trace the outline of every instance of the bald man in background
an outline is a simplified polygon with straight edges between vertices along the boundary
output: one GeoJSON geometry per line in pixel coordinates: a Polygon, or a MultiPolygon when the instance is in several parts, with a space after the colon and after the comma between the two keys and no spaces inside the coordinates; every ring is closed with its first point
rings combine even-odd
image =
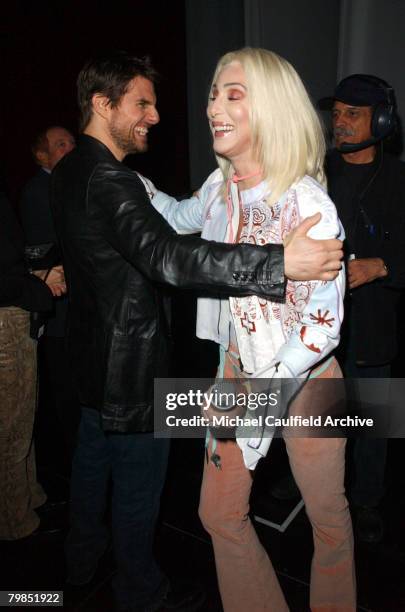
{"type": "MultiPolygon", "coordinates": [[[[46,321],[44,333],[39,342],[39,380],[40,404],[38,416],[37,438],[38,457],[41,462],[55,466],[56,470],[62,470],[65,476],[69,474],[79,417],[79,410],[76,398],[72,390],[65,348],[65,332],[67,312],[67,296],[54,299],[54,309],[46,321]]],[[[40,245],[49,243],[58,244],[49,201],[50,176],[54,168],[61,159],[75,147],[75,139],[71,132],[61,126],[50,126],[39,133],[34,140],[31,149],[34,160],[39,167],[38,171],[23,188],[20,204],[20,215],[27,246],[40,245]]]]}

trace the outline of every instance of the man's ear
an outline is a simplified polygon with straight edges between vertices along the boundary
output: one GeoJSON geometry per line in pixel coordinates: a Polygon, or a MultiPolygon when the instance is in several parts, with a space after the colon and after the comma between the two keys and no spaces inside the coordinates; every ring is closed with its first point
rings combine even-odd
{"type": "Polygon", "coordinates": [[[39,166],[47,168],[49,167],[49,155],[47,151],[43,150],[37,150],[35,153],[35,160],[39,166]]]}
{"type": "Polygon", "coordinates": [[[100,93],[95,93],[92,98],[92,105],[94,113],[95,113],[105,119],[108,118],[111,108],[111,103],[108,97],[100,93]]]}

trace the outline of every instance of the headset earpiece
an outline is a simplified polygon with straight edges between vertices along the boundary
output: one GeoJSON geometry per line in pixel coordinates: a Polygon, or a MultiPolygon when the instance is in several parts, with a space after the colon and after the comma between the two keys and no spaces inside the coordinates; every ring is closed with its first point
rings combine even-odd
{"type": "Polygon", "coordinates": [[[374,107],[371,123],[371,131],[373,138],[380,140],[384,139],[394,131],[396,123],[395,110],[394,105],[384,102],[383,102],[374,107]]]}
{"type": "Polygon", "coordinates": [[[396,104],[394,90],[390,85],[381,79],[370,75],[359,75],[357,77],[370,82],[382,89],[385,94],[385,100],[374,107],[371,122],[371,139],[358,143],[343,143],[339,146],[339,150],[344,153],[356,152],[372,145],[376,144],[390,135],[396,129],[396,104]]]}

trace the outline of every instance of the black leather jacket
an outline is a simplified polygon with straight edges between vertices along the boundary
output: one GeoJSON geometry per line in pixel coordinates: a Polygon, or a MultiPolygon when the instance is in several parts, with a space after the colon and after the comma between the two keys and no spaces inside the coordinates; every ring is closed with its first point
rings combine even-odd
{"type": "Polygon", "coordinates": [[[122,432],[151,431],[153,427],[153,383],[155,377],[165,376],[168,359],[167,326],[159,282],[221,295],[247,295],[253,293],[279,299],[285,294],[283,247],[279,245],[260,247],[248,245],[229,245],[206,241],[194,236],[178,236],[154,209],[138,176],[115,158],[106,146],[92,137],[82,136],[76,149],[61,160],[52,174],[51,204],[61,245],[69,295],[69,308],[67,338],[73,369],[81,403],[101,410],[103,430],[122,432]]]}

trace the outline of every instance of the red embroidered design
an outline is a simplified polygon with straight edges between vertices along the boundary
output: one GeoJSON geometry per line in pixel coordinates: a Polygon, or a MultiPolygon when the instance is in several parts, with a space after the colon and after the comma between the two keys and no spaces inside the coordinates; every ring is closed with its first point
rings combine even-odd
{"type": "Polygon", "coordinates": [[[320,348],[314,345],[313,343],[309,344],[306,343],[304,338],[305,338],[307,328],[305,327],[307,326],[303,326],[300,331],[300,338],[303,343],[306,347],[314,352],[319,353],[317,354],[321,353],[321,352],[320,348]]]}
{"type": "Polygon", "coordinates": [[[253,224],[256,226],[260,226],[265,223],[266,219],[266,216],[264,212],[257,208],[253,208],[252,211],[253,224]]]}
{"type": "Polygon", "coordinates": [[[327,318],[330,310],[326,310],[324,314],[322,315],[320,308],[319,310],[318,308],[317,315],[310,314],[310,319],[316,322],[317,324],[322,325],[326,325],[331,328],[333,327],[332,322],[336,319],[333,317],[327,318]]]}
{"type": "Polygon", "coordinates": [[[300,221],[298,211],[298,206],[297,202],[296,191],[292,190],[289,194],[280,212],[279,236],[282,242],[288,234],[298,225],[300,221]]]}
{"type": "Polygon", "coordinates": [[[247,313],[246,312],[242,318],[241,316],[241,326],[246,329],[248,334],[250,335],[251,333],[256,332],[256,326],[254,322],[253,321],[249,321],[247,317],[247,313]]]}
{"type": "Polygon", "coordinates": [[[269,304],[266,299],[260,298],[258,298],[258,301],[263,318],[266,322],[267,323],[269,323],[269,312],[268,308],[269,304]]]}
{"type": "Polygon", "coordinates": [[[244,205],[242,213],[243,225],[239,242],[252,244],[263,245],[270,243],[278,243],[280,242],[275,224],[271,222],[272,216],[272,211],[270,208],[266,208],[266,204],[261,202],[250,209],[245,206],[244,205]],[[250,234],[247,233],[250,228],[250,234]]]}

